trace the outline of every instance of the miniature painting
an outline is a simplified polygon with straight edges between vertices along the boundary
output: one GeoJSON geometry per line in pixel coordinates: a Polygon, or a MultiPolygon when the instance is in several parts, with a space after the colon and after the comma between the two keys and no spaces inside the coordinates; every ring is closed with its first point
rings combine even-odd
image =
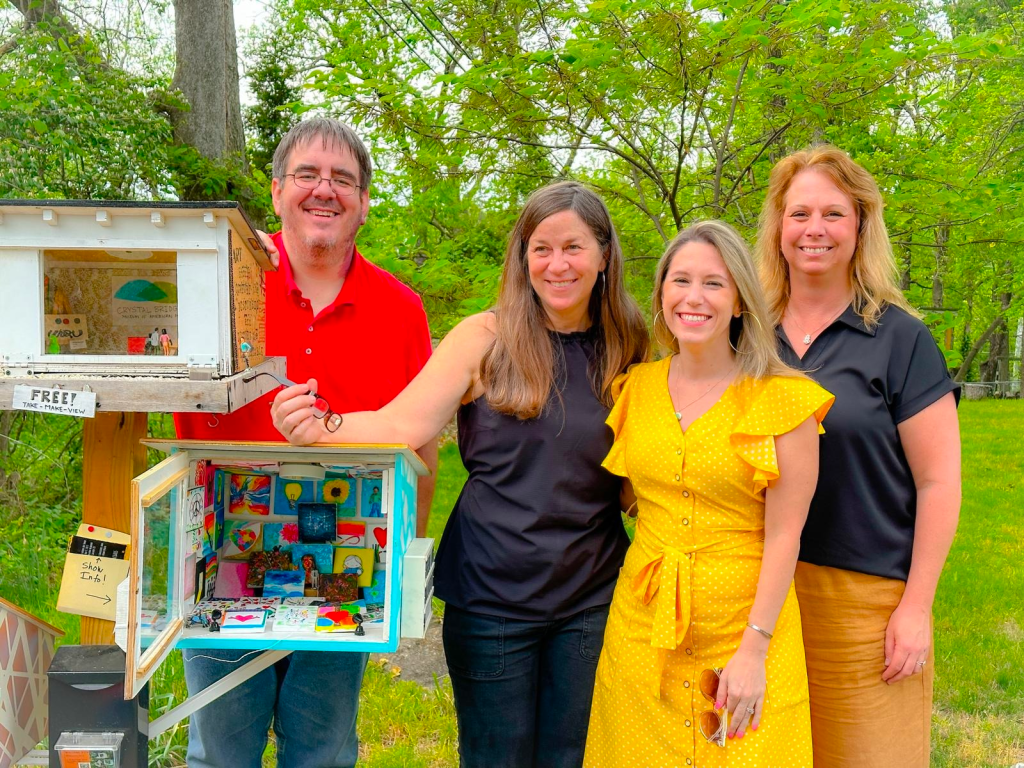
{"type": "Polygon", "coordinates": [[[322,502],[336,504],[341,508],[349,508],[354,510],[356,497],[355,490],[355,481],[347,476],[329,476],[322,486],[322,502]]]}
{"type": "Polygon", "coordinates": [[[312,556],[317,570],[321,573],[331,573],[333,569],[334,557],[334,547],[330,544],[296,544],[291,547],[290,553],[294,564],[301,568],[303,557],[312,556]]]}
{"type": "Polygon", "coordinates": [[[337,529],[336,544],[343,546],[356,547],[361,547],[365,545],[366,524],[364,522],[345,520],[337,520],[337,529]]]}
{"type": "Polygon", "coordinates": [[[264,574],[264,583],[263,594],[264,598],[276,598],[299,597],[304,596],[304,573],[300,570],[281,571],[269,570],[264,574]]]}
{"type": "Polygon", "coordinates": [[[373,552],[368,548],[335,547],[334,552],[333,572],[338,573],[347,573],[357,576],[357,582],[359,587],[368,587],[372,584],[373,564],[373,552]]]}
{"type": "Polygon", "coordinates": [[[274,618],[275,612],[282,602],[282,598],[254,597],[246,597],[237,601],[234,607],[239,610],[262,610],[267,612],[267,618],[270,619],[274,618]]]}
{"type": "Polygon", "coordinates": [[[213,595],[217,598],[239,598],[253,595],[253,590],[247,586],[249,563],[244,561],[225,561],[219,564],[213,595]]]}
{"type": "Polygon", "coordinates": [[[230,474],[228,511],[233,514],[266,516],[270,514],[271,484],[271,479],[269,475],[246,474],[234,474],[230,474]]]}
{"type": "Polygon", "coordinates": [[[382,481],[378,478],[363,478],[361,481],[361,517],[372,518],[384,517],[382,489],[382,481]]]}
{"type": "Polygon", "coordinates": [[[283,551],[276,549],[254,552],[250,558],[247,579],[247,586],[252,589],[263,588],[264,573],[269,570],[295,570],[297,566],[293,565],[291,555],[283,551]]]}
{"type": "Polygon", "coordinates": [[[224,614],[220,630],[227,632],[262,632],[266,630],[267,616],[267,611],[246,609],[244,610],[228,610],[224,614]]]}
{"type": "Polygon", "coordinates": [[[271,632],[296,631],[314,631],[316,622],[319,605],[282,605],[276,612],[271,628],[271,632]]]}
{"type": "Polygon", "coordinates": [[[227,559],[249,559],[254,552],[262,550],[262,523],[233,520],[228,520],[225,524],[225,541],[221,556],[227,559]]]}
{"type": "Polygon", "coordinates": [[[336,537],[337,508],[335,504],[314,502],[312,503],[298,503],[298,518],[299,540],[304,543],[312,543],[333,542],[336,537]]]}
{"type": "Polygon", "coordinates": [[[385,601],[386,575],[386,571],[381,570],[373,572],[371,586],[364,588],[364,596],[365,600],[368,605],[383,605],[385,601]]]}
{"type": "Polygon", "coordinates": [[[263,527],[263,545],[265,549],[272,549],[279,546],[283,552],[290,550],[291,546],[299,541],[298,522],[291,522],[289,523],[265,523],[263,527]]]}
{"type": "Polygon", "coordinates": [[[358,599],[357,577],[353,574],[339,573],[320,573],[319,588],[320,596],[330,602],[349,602],[358,599]]]}
{"type": "Polygon", "coordinates": [[[361,612],[365,606],[359,601],[354,601],[339,605],[324,605],[319,607],[316,622],[316,632],[354,632],[358,624],[353,617],[361,612]]]}
{"type": "Polygon", "coordinates": [[[386,564],[387,560],[388,542],[387,526],[381,525],[380,526],[371,527],[367,538],[372,548],[374,555],[374,562],[382,564],[386,564]]]}
{"type": "Polygon", "coordinates": [[[299,480],[283,479],[279,477],[276,483],[273,514],[278,515],[296,515],[299,503],[317,501],[315,483],[309,480],[299,480]]]}

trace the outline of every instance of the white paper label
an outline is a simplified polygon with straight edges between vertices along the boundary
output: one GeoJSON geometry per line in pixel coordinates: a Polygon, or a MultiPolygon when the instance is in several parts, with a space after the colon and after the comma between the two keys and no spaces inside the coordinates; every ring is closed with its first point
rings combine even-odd
{"type": "Polygon", "coordinates": [[[67,415],[78,417],[94,417],[96,405],[96,393],[52,388],[35,387],[27,385],[15,385],[12,406],[14,410],[20,410],[67,415]]]}
{"type": "Polygon", "coordinates": [[[128,615],[129,593],[129,579],[125,578],[118,586],[116,590],[115,603],[115,620],[114,635],[115,643],[126,653],[128,653],[127,644],[127,631],[128,615]]]}

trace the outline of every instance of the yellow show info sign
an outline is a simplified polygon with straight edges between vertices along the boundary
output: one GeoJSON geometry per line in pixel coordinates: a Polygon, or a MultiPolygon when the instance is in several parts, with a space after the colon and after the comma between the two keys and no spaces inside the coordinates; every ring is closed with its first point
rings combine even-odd
{"type": "Polygon", "coordinates": [[[113,621],[115,617],[117,586],[128,577],[130,535],[83,522],[69,544],[56,608],[62,612],[113,621]]]}

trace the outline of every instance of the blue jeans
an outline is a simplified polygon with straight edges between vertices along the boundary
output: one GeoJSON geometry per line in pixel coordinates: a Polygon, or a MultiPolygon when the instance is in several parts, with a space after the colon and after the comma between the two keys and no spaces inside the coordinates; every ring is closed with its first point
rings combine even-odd
{"type": "MultiPolygon", "coordinates": [[[[358,749],[356,726],[360,688],[368,657],[365,653],[343,652],[303,652],[295,651],[191,715],[187,759],[188,768],[260,768],[271,722],[277,739],[277,764],[279,768],[350,768],[356,764],[358,749]]],[[[183,651],[186,682],[190,694],[195,694],[255,657],[251,651],[198,649],[183,651]]]]}
{"type": "Polygon", "coordinates": [[[460,767],[465,768],[575,768],[582,766],[598,659],[601,651],[609,605],[587,609],[563,620],[538,622],[510,619],[469,612],[447,605],[443,622],[443,641],[454,693],[459,730],[460,767]]]}

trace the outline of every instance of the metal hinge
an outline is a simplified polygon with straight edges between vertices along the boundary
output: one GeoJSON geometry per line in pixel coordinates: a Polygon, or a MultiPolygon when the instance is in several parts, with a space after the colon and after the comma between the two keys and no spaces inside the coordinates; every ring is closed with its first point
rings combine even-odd
{"type": "Polygon", "coordinates": [[[207,381],[212,379],[217,373],[218,369],[216,356],[212,355],[189,355],[187,359],[187,369],[190,380],[207,381]]]}

